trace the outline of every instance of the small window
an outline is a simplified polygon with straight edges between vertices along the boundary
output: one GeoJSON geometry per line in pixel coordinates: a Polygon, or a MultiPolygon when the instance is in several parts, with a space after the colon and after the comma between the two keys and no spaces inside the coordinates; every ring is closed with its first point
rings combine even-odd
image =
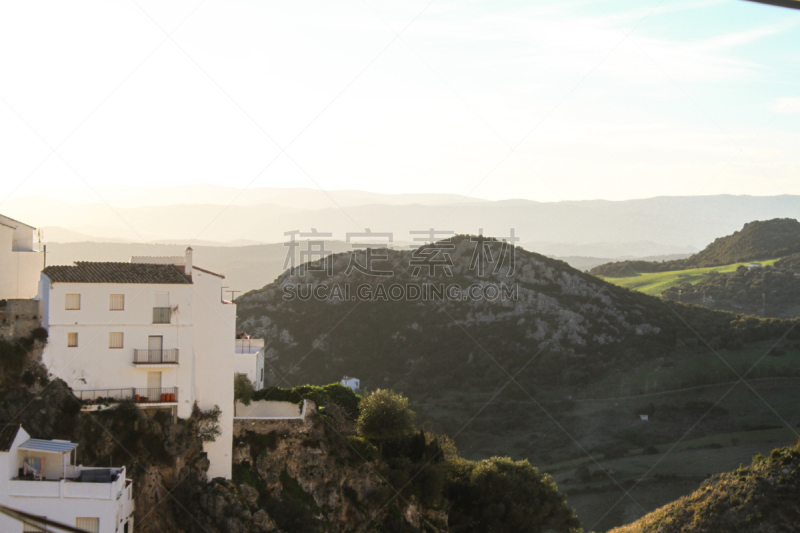
{"type": "Polygon", "coordinates": [[[90,518],[86,517],[77,517],[76,520],[76,527],[88,532],[93,533],[99,533],[99,518],[95,517],[90,518]]]}
{"type": "Polygon", "coordinates": [[[68,340],[67,346],[70,347],[77,347],[78,345],[78,333],[76,332],[69,332],[68,335],[67,342],[68,340]]]}
{"type": "Polygon", "coordinates": [[[110,332],[109,335],[109,348],[118,349],[123,348],[123,332],[110,332]]]}
{"type": "Polygon", "coordinates": [[[44,533],[47,531],[43,528],[32,524],[24,523],[23,522],[23,527],[22,529],[23,533],[35,532],[38,533],[44,533]]]}
{"type": "Polygon", "coordinates": [[[110,310],[124,310],[124,294],[111,294],[110,297],[110,310]]]}
{"type": "Polygon", "coordinates": [[[66,294],[66,301],[65,310],[80,310],[81,296],[80,294],[66,294]]]}

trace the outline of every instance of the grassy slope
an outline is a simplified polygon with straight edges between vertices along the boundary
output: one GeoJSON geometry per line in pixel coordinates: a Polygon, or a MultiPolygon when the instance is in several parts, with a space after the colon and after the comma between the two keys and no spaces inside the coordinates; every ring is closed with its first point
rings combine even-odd
{"type": "Polygon", "coordinates": [[[562,397],[558,390],[538,390],[537,397],[591,457],[557,426],[542,416],[533,424],[520,425],[512,413],[541,411],[524,397],[505,402],[505,408],[493,411],[493,402],[475,419],[463,426],[490,399],[490,395],[444,392],[437,400],[414,403],[413,408],[423,420],[436,420],[449,425],[448,432],[458,434],[459,449],[467,456],[480,459],[501,451],[516,458],[540,457],[541,470],[551,473],[586,527],[600,531],[639,519],[645,512],[626,496],[612,512],[603,517],[625,493],[601,471],[589,483],[574,480],[575,470],[583,464],[596,473],[602,468],[615,471],[614,480],[628,489],[646,474],[646,479],[633,489],[631,494],[648,512],[694,491],[707,476],[731,470],[757,453],[767,453],[776,446],[790,443],[795,436],[770,409],[793,426],[800,422],[796,406],[800,403],[800,348],[788,348],[782,356],[765,355],[771,346],[764,342],[736,350],[718,350],[719,356],[740,373],[759,363],[748,375],[748,382],[769,405],[763,404],[747,385],[736,385],[736,377],[720,358],[703,348],[659,360],[645,360],[592,384],[571,402],[559,403],[562,397]],[[561,437],[560,448],[573,451],[575,460],[542,462],[542,435],[561,437]],[[622,457],[609,459],[598,449],[611,434],[629,451],[622,457]],[[652,403],[655,410],[649,423],[639,422],[637,413],[652,403]],[[714,403],[718,406],[702,423],[688,431],[714,403]],[[652,443],[659,452],[653,455],[644,454],[644,447],[652,443]],[[696,376],[704,376],[706,385],[693,385],[696,376]],[[687,402],[696,402],[700,409],[686,410],[687,402]],[[656,461],[660,461],[654,470],[647,472],[656,461]]]}
{"type": "Polygon", "coordinates": [[[749,466],[741,466],[733,471],[716,476],[708,480],[694,492],[651,513],[634,523],[615,529],[615,533],[684,533],[720,531],[732,532],[739,531],[795,531],[800,517],[800,508],[797,504],[800,494],[800,446],[776,449],[767,457],[757,456],[749,466]]]}
{"type": "MultiPolygon", "coordinates": [[[[694,284],[710,277],[709,272],[716,272],[723,273],[734,272],[739,266],[749,264],[749,262],[742,262],[711,268],[707,267],[654,273],[646,273],[636,276],[621,278],[598,276],[605,280],[619,286],[639,291],[649,295],[658,296],[667,288],[685,283],[694,284]]],[[[759,261],[764,266],[774,264],[779,258],[759,261]]]]}

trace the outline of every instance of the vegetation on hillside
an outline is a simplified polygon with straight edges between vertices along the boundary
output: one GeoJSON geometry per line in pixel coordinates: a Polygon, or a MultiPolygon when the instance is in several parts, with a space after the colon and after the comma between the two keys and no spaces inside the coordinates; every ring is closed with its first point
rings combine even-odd
{"type": "Polygon", "coordinates": [[[612,533],[669,533],[760,532],[795,531],[800,520],[800,445],[775,449],[768,457],[757,455],[749,466],[741,466],[734,471],[714,476],[704,482],[696,491],[645,516],[632,524],[615,529],[612,533]]]}
{"type": "Polygon", "coordinates": [[[658,262],[633,260],[608,263],[596,267],[590,270],[590,274],[607,277],[624,277],[635,276],[643,273],[662,272],[719,266],[746,261],[752,261],[785,256],[800,253],[800,221],[789,218],[756,221],[745,224],[743,229],[728,236],[718,238],[703,250],[685,259],[658,262]]]}
{"type": "Polygon", "coordinates": [[[794,269],[767,266],[763,268],[749,269],[741,265],[735,272],[714,274],[695,284],[685,283],[668,288],[662,293],[663,297],[688,303],[703,305],[708,307],[742,313],[776,317],[785,317],[796,316],[800,310],[800,277],[795,275],[794,269]]]}
{"type": "Polygon", "coordinates": [[[448,531],[463,533],[519,533],[538,532],[578,533],[581,527],[573,509],[568,506],[551,478],[526,462],[497,457],[476,463],[460,458],[451,439],[415,427],[407,398],[388,390],[378,390],[362,399],[338,383],[320,387],[270,388],[263,399],[300,402],[314,396],[325,404],[302,423],[277,423],[271,432],[246,431],[235,439],[233,481],[215,480],[205,483],[195,477],[176,493],[186,517],[186,531],[201,533],[207,525],[225,531],[282,531],[296,533],[355,531],[421,532],[448,531]],[[338,404],[334,397],[355,408],[354,413],[338,404]]]}

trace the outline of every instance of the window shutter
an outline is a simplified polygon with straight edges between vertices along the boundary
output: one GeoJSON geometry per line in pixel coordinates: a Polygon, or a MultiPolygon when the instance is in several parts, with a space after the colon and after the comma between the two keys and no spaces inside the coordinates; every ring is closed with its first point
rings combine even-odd
{"type": "Polygon", "coordinates": [[[66,301],[65,310],[80,310],[80,294],[66,294],[66,301]]]}
{"type": "Polygon", "coordinates": [[[110,310],[124,310],[124,294],[111,294],[110,297],[110,310]]]}
{"type": "Polygon", "coordinates": [[[110,332],[109,335],[109,348],[119,349],[123,348],[123,332],[110,332]]]}
{"type": "Polygon", "coordinates": [[[76,527],[84,530],[91,533],[99,533],[99,518],[93,517],[77,517],[76,520],[76,527]]]}
{"type": "Polygon", "coordinates": [[[32,524],[24,523],[23,524],[23,530],[22,528],[23,533],[33,532],[40,533],[44,533],[46,530],[38,526],[32,524]]]}
{"type": "Polygon", "coordinates": [[[76,332],[69,332],[67,342],[68,340],[67,346],[70,347],[77,347],[78,345],[78,333],[76,332]]]}

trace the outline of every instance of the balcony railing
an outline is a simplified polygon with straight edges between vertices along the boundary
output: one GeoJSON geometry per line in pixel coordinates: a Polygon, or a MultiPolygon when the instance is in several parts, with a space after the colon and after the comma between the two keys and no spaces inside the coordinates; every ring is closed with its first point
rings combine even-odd
{"type": "Polygon", "coordinates": [[[74,391],[74,394],[86,405],[98,404],[103,405],[108,405],[120,402],[126,400],[132,400],[139,404],[168,403],[176,403],[178,400],[178,387],[161,388],[135,388],[113,389],[105,389],[74,391]]]}
{"type": "Polygon", "coordinates": [[[153,324],[167,324],[171,323],[171,308],[167,307],[153,307],[153,324]]]}
{"type": "Polygon", "coordinates": [[[134,364],[177,364],[178,362],[179,349],[134,349],[134,364]]]}

